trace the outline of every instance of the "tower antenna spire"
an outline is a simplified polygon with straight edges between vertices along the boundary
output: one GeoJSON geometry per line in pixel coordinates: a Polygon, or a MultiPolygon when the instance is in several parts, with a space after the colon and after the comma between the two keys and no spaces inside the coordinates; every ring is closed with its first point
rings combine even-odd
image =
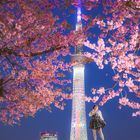
{"type": "Polygon", "coordinates": [[[77,10],[77,23],[81,22],[81,1],[79,0],[77,10]]]}
{"type": "Polygon", "coordinates": [[[81,15],[81,2],[82,1],[78,0],[77,13],[77,20],[76,27],[76,31],[82,30],[82,26],[81,15]]]}

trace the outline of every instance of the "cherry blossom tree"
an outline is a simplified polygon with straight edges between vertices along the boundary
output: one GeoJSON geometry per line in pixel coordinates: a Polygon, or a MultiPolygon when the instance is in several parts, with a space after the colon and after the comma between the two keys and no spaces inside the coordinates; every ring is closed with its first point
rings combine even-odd
{"type": "Polygon", "coordinates": [[[65,0],[62,1],[58,0],[53,1],[43,0],[2,0],[0,3],[0,79],[0,119],[3,123],[10,124],[16,124],[22,117],[29,116],[34,116],[37,111],[45,108],[50,112],[53,105],[54,106],[63,110],[65,105],[64,99],[72,99],[72,82],[68,75],[72,72],[72,66],[77,64],[70,59],[75,47],[81,42],[89,51],[84,51],[82,55],[87,57],[91,60],[91,63],[96,63],[99,69],[103,69],[105,65],[110,66],[114,72],[113,81],[114,79],[114,86],[109,88],[103,87],[96,89],[93,86],[91,97],[85,97],[85,101],[99,102],[100,105],[104,105],[108,101],[118,96],[119,105],[131,107],[134,111],[133,116],[137,116],[140,115],[140,104],[129,97],[129,95],[133,95],[137,101],[140,97],[140,68],[139,43],[140,37],[139,32],[140,4],[139,0],[120,0],[110,1],[90,0],[88,1],[82,0],[80,5],[78,0],[73,0],[69,1],[65,0]],[[83,30],[76,32],[75,29],[75,24],[69,21],[75,16],[76,18],[76,10],[77,6],[83,7],[82,19],[83,25],[83,30]]]}
{"type": "MultiPolygon", "coordinates": [[[[132,114],[134,116],[140,115],[140,104],[130,99],[129,98],[129,94],[133,94],[136,98],[139,97],[140,87],[139,83],[140,81],[139,76],[140,78],[140,68],[139,70],[140,60],[139,52],[140,46],[139,44],[140,40],[139,28],[140,26],[139,21],[140,15],[139,17],[140,9],[140,2],[131,0],[121,1],[103,1],[102,4],[104,10],[102,11],[104,12],[101,17],[99,16],[95,18],[91,19],[91,15],[89,19],[87,14],[86,16],[86,20],[91,26],[97,25],[100,30],[100,33],[98,37],[97,42],[91,43],[88,39],[85,43],[85,46],[89,47],[92,51],[92,53],[88,52],[85,52],[85,55],[93,59],[100,69],[104,69],[104,65],[110,65],[114,72],[113,80],[116,82],[112,88],[106,89],[103,86],[98,89],[92,89],[92,93],[101,95],[102,100],[100,101],[100,105],[105,104],[108,100],[112,99],[117,96],[120,96],[119,103],[124,106],[128,105],[127,106],[137,111],[132,114]]],[[[84,17],[85,20],[85,14],[84,17]]]]}

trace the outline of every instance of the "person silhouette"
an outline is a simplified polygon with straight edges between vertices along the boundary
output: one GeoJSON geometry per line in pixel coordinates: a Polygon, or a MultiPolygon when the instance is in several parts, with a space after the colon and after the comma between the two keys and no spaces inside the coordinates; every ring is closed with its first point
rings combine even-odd
{"type": "Polygon", "coordinates": [[[104,128],[106,124],[103,117],[101,112],[98,107],[98,105],[94,105],[92,110],[90,111],[89,115],[91,118],[89,128],[92,129],[93,136],[94,140],[97,140],[97,134],[96,134],[98,130],[99,135],[101,139],[102,140],[104,140],[104,135],[102,131],[102,128],[104,128]]]}

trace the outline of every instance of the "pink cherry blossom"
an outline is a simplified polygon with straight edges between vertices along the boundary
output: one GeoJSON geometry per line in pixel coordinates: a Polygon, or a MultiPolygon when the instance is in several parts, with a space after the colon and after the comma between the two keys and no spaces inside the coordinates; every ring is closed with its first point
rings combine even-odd
{"type": "Polygon", "coordinates": [[[101,95],[105,93],[105,91],[104,87],[100,87],[97,91],[97,93],[101,95]]]}
{"type": "MultiPolygon", "coordinates": [[[[114,84],[107,87],[102,85],[98,87],[92,87],[90,96],[82,98],[88,102],[98,103],[102,105],[115,98],[120,103],[121,107],[126,106],[134,110],[133,116],[140,116],[139,110],[140,108],[139,102],[134,101],[140,98],[139,92],[140,90],[140,72],[139,41],[140,37],[139,32],[139,7],[138,0],[132,1],[131,5],[124,1],[119,0],[115,1],[111,1],[89,0],[90,1],[81,0],[80,4],[78,0],[73,0],[71,2],[64,1],[64,5],[60,0],[51,1],[47,0],[33,1],[28,2],[28,1],[19,0],[18,2],[0,2],[0,67],[1,65],[0,74],[0,105],[5,106],[1,109],[0,116],[0,121],[4,123],[12,125],[20,122],[22,117],[35,116],[36,112],[44,108],[49,111],[51,111],[51,106],[56,107],[62,110],[65,109],[65,100],[73,100],[72,85],[72,79],[69,75],[73,72],[72,67],[80,63],[70,58],[74,56],[74,51],[77,46],[83,46],[83,50],[80,55],[84,56],[84,58],[87,58],[84,63],[96,64],[98,68],[103,70],[107,67],[111,69],[114,74],[105,74],[111,76],[114,84]],[[82,29],[78,31],[75,31],[74,24],[72,20],[71,15],[76,13],[76,8],[81,6],[82,12],[82,29]],[[59,14],[53,11],[57,10],[61,11],[59,14]],[[18,5],[18,10],[13,8],[18,5]],[[92,12],[97,10],[96,15],[92,12]],[[131,98],[131,94],[135,97],[136,98],[131,98]],[[99,12],[98,13],[99,9],[103,11],[99,12]]],[[[95,77],[91,75],[90,77],[95,77]]]]}

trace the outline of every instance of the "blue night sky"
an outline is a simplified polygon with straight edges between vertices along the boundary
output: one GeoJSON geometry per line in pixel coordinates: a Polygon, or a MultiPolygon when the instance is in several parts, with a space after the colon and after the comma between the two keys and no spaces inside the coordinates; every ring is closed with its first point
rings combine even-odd
{"type": "MultiPolygon", "coordinates": [[[[71,108],[72,106],[71,101],[66,101],[66,106],[64,111],[54,108],[52,113],[47,112],[46,110],[42,110],[38,112],[34,118],[31,117],[22,119],[20,126],[17,125],[13,126],[9,126],[1,124],[0,125],[0,140],[39,140],[40,138],[40,132],[48,131],[49,132],[57,132],[58,134],[58,140],[69,140],[70,136],[71,113],[71,108]]],[[[106,103],[104,106],[100,107],[100,109],[107,124],[105,128],[103,130],[105,138],[105,140],[140,140],[140,117],[133,117],[131,116],[132,112],[133,111],[128,108],[123,106],[121,110],[117,107],[119,107],[118,100],[119,97],[116,97],[116,98],[106,103]]],[[[95,63],[90,63],[92,64],[86,64],[85,67],[85,91],[86,95],[91,95],[91,88],[93,87],[97,88],[103,86],[106,88],[111,87],[112,87],[114,83],[113,82],[111,78],[112,78],[113,72],[110,66],[105,66],[104,70],[99,70],[95,63]]],[[[89,111],[92,109],[93,103],[86,103],[86,110],[87,124],[88,140],[93,140],[92,135],[92,131],[88,128],[90,119],[88,115],[89,111]]],[[[75,24],[75,15],[72,15],[69,20],[75,24]]],[[[101,12],[99,11],[94,11],[94,15],[97,12],[101,12]]],[[[72,72],[70,75],[72,80],[72,72]]]]}
{"type": "MultiPolygon", "coordinates": [[[[39,136],[40,132],[45,131],[54,132],[58,132],[58,134],[59,140],[69,140],[70,135],[71,113],[71,101],[67,101],[67,103],[66,107],[64,111],[54,108],[53,113],[49,113],[45,110],[40,111],[36,114],[35,118],[30,118],[24,119],[23,118],[20,126],[5,126],[1,124],[0,131],[0,140],[39,140],[39,136]]],[[[117,100],[118,97],[114,98],[116,99],[110,101],[100,108],[107,123],[106,127],[103,130],[105,137],[106,140],[140,140],[140,132],[139,134],[140,126],[140,118],[138,117],[131,117],[131,113],[133,113],[127,107],[120,110],[118,108],[119,104],[117,103],[118,99],[117,100]]],[[[94,86],[98,86],[105,85],[107,86],[112,84],[111,75],[112,70],[107,67],[106,66],[104,70],[99,70],[96,65],[94,63],[90,64],[87,64],[85,68],[85,85],[86,93],[87,95],[91,94],[90,89],[94,86]]],[[[88,114],[93,105],[93,103],[87,103],[86,106],[87,122],[87,126],[88,127],[90,119],[88,116],[88,114]]],[[[92,140],[92,134],[91,129],[87,128],[88,135],[88,140],[92,140]]]]}

